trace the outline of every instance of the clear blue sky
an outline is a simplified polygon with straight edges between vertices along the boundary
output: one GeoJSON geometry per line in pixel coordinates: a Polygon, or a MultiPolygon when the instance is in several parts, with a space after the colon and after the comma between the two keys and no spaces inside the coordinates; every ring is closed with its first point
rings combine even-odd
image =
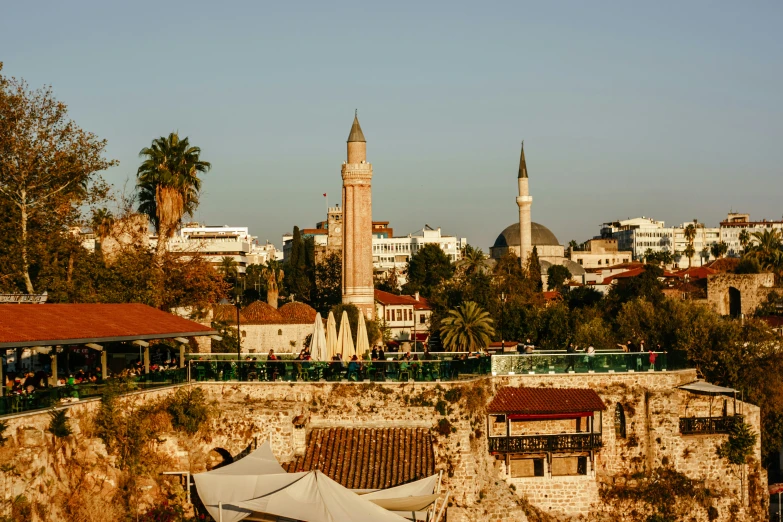
{"type": "Polygon", "coordinates": [[[428,222],[487,250],[500,230],[517,219],[516,176],[520,140],[525,139],[535,221],[548,225],[563,243],[596,235],[600,222],[644,214],[676,224],[694,218],[715,225],[731,209],[749,212],[756,218],[781,219],[783,119],[783,2],[360,2],[91,2],[68,2],[18,2],[4,6],[0,22],[0,56],[6,74],[24,78],[34,87],[50,83],[79,125],[109,140],[108,154],[122,163],[105,175],[117,187],[134,180],[139,150],[156,137],[177,130],[203,149],[203,158],[213,163],[197,218],[210,224],[248,225],[257,237],[279,244],[281,234],[296,225],[309,227],[325,216],[324,191],[332,204],[339,202],[341,165],[354,108],[358,108],[373,168],[373,219],[391,221],[396,234],[410,233],[428,222]]]}

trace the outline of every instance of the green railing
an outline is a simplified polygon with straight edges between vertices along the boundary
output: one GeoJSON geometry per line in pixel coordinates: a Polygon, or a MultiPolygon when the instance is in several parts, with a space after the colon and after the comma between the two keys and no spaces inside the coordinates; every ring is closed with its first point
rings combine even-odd
{"type": "Polygon", "coordinates": [[[576,353],[537,353],[521,355],[492,355],[492,375],[511,375],[565,373],[578,373],[639,372],[684,369],[685,365],[677,361],[670,361],[667,352],[655,352],[655,360],[652,364],[649,352],[630,353],[622,352],[596,352],[589,354],[580,352],[576,353]]]}
{"type": "MultiPolygon", "coordinates": [[[[0,398],[0,416],[15,414],[38,410],[43,410],[80,400],[101,397],[105,392],[107,385],[103,382],[96,383],[86,383],[36,389],[32,393],[7,393],[0,398]]],[[[133,390],[143,390],[185,382],[187,378],[187,368],[159,371],[133,378],[133,390]]]]}

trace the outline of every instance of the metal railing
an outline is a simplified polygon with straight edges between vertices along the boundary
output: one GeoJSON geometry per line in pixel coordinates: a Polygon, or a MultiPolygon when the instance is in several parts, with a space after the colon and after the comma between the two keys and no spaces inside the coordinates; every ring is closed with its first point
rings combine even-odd
{"type": "Polygon", "coordinates": [[[679,419],[679,425],[680,433],[684,435],[717,434],[726,434],[731,432],[735,426],[743,422],[743,415],[734,415],[732,416],[710,417],[683,417],[679,419]]]}
{"type": "Polygon", "coordinates": [[[495,437],[489,437],[489,451],[493,453],[528,453],[551,452],[582,451],[588,451],[602,446],[602,435],[597,433],[587,433],[583,434],[532,435],[525,436],[495,437]]]}
{"type": "Polygon", "coordinates": [[[489,356],[464,359],[415,361],[411,360],[338,362],[302,361],[288,359],[269,361],[265,359],[253,361],[203,358],[188,360],[188,368],[191,381],[238,381],[242,382],[263,381],[338,381],[342,380],[355,381],[396,381],[401,382],[416,381],[457,380],[473,378],[478,375],[489,375],[491,368],[491,361],[489,356]]]}
{"type": "MultiPolygon", "coordinates": [[[[96,383],[85,383],[35,389],[30,393],[8,393],[0,398],[0,416],[15,414],[38,410],[43,410],[81,400],[100,397],[105,393],[107,385],[103,380],[96,383]]],[[[130,391],[143,390],[185,382],[187,375],[187,368],[160,371],[135,377],[131,380],[132,384],[130,391]]]]}
{"type": "Polygon", "coordinates": [[[672,364],[666,352],[655,352],[655,363],[650,363],[650,352],[629,353],[625,352],[596,352],[589,354],[580,352],[576,353],[537,353],[518,355],[492,355],[492,375],[505,375],[567,373],[571,372],[580,373],[594,372],[598,373],[619,372],[663,371],[686,368],[684,364],[672,364]]]}

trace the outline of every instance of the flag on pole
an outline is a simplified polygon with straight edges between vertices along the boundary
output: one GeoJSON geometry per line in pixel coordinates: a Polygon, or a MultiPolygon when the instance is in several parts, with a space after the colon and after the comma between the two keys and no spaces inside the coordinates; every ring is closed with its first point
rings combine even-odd
{"type": "Polygon", "coordinates": [[[326,197],[327,197],[327,193],[323,193],[323,196],[326,197]]]}

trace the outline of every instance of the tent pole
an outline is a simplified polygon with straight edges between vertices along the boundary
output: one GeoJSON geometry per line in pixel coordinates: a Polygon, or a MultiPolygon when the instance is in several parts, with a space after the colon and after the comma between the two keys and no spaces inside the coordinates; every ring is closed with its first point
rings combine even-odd
{"type": "Polygon", "coordinates": [[[439,512],[434,520],[434,522],[436,522],[440,520],[445,510],[450,492],[447,492],[446,496],[439,512]]]}
{"type": "Polygon", "coordinates": [[[218,522],[223,522],[222,511],[222,502],[219,502],[218,505],[218,522]]]}

